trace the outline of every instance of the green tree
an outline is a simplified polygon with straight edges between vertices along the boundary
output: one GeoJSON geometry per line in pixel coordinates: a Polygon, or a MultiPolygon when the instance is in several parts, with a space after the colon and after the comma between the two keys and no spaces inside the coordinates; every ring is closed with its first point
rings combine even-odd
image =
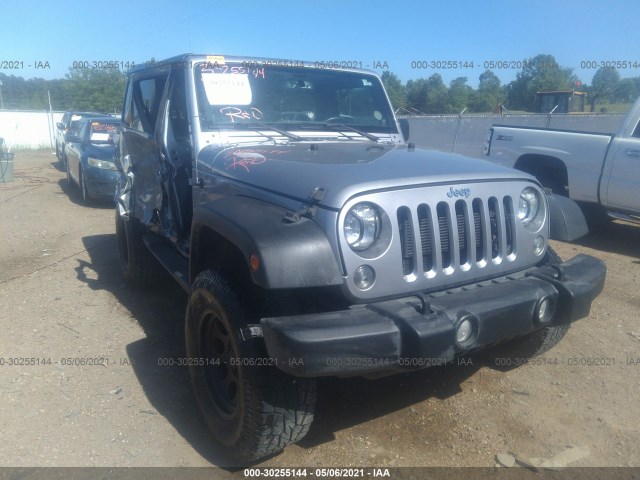
{"type": "Polygon", "coordinates": [[[536,92],[541,91],[566,90],[573,88],[577,79],[571,68],[564,68],[560,66],[552,55],[545,54],[541,54],[529,59],[523,61],[524,65],[521,71],[517,73],[516,80],[510,82],[508,92],[508,104],[511,109],[516,109],[531,110],[532,108],[536,92]]]}
{"type": "Polygon", "coordinates": [[[426,113],[427,103],[427,80],[423,78],[415,80],[409,80],[406,85],[405,89],[406,93],[406,99],[407,103],[406,108],[422,113],[426,113]]]}
{"type": "Polygon", "coordinates": [[[387,70],[382,73],[381,78],[390,100],[395,111],[396,110],[406,108],[405,88],[400,79],[394,74],[387,70]]]}
{"type": "Polygon", "coordinates": [[[425,113],[437,114],[450,113],[451,111],[448,105],[448,100],[447,96],[448,92],[446,85],[444,83],[442,78],[439,74],[435,73],[428,78],[425,85],[426,101],[425,113]]]}
{"type": "Polygon", "coordinates": [[[479,88],[471,94],[469,100],[469,107],[472,112],[494,112],[498,106],[504,103],[506,99],[506,95],[499,79],[492,71],[487,70],[479,76],[479,88]]]}
{"type": "Polygon", "coordinates": [[[458,113],[468,107],[470,98],[473,93],[473,89],[467,83],[467,77],[458,77],[450,82],[450,85],[447,94],[447,104],[446,109],[448,113],[458,113]]]}
{"type": "Polygon", "coordinates": [[[99,69],[71,69],[67,77],[69,89],[71,93],[71,100],[74,109],[83,110],[91,110],[103,112],[114,112],[119,111],[122,107],[124,93],[126,82],[126,74],[116,69],[101,70],[99,69]]]}
{"type": "Polygon", "coordinates": [[[611,101],[619,85],[620,79],[618,71],[612,67],[601,67],[596,72],[593,77],[591,85],[586,90],[589,96],[588,96],[591,112],[595,112],[596,108],[596,103],[601,103],[605,101],[611,101]]]}
{"type": "Polygon", "coordinates": [[[640,77],[630,78],[621,79],[618,83],[613,94],[612,98],[613,102],[628,103],[634,102],[640,94],[640,77]]]}

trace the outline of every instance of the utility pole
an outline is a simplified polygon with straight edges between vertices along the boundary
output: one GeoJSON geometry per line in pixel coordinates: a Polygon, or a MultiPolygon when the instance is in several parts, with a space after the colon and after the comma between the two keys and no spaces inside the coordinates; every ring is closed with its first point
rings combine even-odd
{"type": "Polygon", "coordinates": [[[0,83],[0,109],[4,109],[2,93],[1,88],[3,84],[1,80],[0,83]]]}
{"type": "Polygon", "coordinates": [[[53,115],[51,101],[50,92],[48,89],[47,91],[49,107],[49,113],[48,115],[49,125],[50,147],[53,148],[53,138],[55,135],[54,130],[55,132],[55,125],[53,121],[53,115]]]}

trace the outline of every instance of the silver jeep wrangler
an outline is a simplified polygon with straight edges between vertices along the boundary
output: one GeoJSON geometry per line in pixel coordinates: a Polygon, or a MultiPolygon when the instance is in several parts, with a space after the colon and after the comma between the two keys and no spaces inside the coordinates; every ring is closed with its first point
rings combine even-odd
{"type": "Polygon", "coordinates": [[[588,315],[592,301],[604,287],[605,267],[601,261],[583,254],[563,263],[548,245],[550,226],[549,201],[539,183],[530,175],[474,159],[414,147],[394,115],[380,79],[370,71],[320,68],[303,62],[187,54],[129,71],[119,149],[120,182],[117,193],[116,229],[122,274],[131,284],[141,286],[155,281],[161,264],[189,294],[185,325],[190,377],[204,418],[221,449],[238,462],[247,462],[277,452],[306,435],[313,418],[317,376],[379,376],[446,363],[473,350],[520,337],[521,355],[535,355],[553,346],[563,337],[571,322],[588,315]]]}

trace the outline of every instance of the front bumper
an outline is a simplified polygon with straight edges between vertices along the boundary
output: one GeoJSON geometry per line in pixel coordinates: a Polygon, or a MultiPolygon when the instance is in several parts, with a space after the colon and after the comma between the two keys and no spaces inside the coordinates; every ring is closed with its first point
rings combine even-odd
{"type": "Polygon", "coordinates": [[[593,299],[603,290],[606,268],[602,261],[593,257],[581,254],[566,262],[557,265],[533,268],[519,278],[510,277],[463,287],[441,294],[415,296],[358,306],[342,311],[294,316],[265,318],[261,320],[262,332],[269,356],[280,369],[291,375],[309,377],[381,374],[439,365],[452,361],[457,355],[529,333],[546,326],[567,323],[588,316],[593,299]],[[462,346],[456,340],[457,325],[465,319],[470,319],[474,325],[473,334],[462,346]],[[549,321],[543,324],[537,318],[540,301],[549,297],[555,306],[555,312],[549,321]]]}
{"type": "Polygon", "coordinates": [[[88,165],[84,167],[85,169],[85,178],[87,182],[87,187],[89,194],[92,198],[105,200],[114,198],[116,187],[119,177],[118,171],[97,168],[88,165]]]}

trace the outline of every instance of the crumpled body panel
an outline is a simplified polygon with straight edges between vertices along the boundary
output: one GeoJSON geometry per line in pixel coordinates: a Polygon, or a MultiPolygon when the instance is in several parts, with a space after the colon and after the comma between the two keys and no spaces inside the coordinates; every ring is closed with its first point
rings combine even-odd
{"type": "Polygon", "coordinates": [[[155,212],[162,209],[163,197],[161,184],[162,180],[161,168],[157,153],[153,148],[137,149],[142,155],[131,156],[127,155],[122,156],[120,160],[121,178],[116,190],[117,207],[121,215],[130,215],[136,217],[143,223],[147,225],[152,222],[155,212]]]}

